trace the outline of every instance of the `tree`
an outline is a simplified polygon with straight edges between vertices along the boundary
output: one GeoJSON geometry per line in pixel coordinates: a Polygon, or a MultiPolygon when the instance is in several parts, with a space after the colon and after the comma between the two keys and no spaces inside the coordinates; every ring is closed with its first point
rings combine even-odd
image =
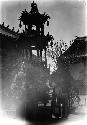
{"type": "Polygon", "coordinates": [[[35,103],[38,104],[38,101],[43,101],[41,102],[47,103],[48,99],[48,97],[47,93],[49,89],[48,88],[47,83],[49,76],[49,75],[45,70],[44,68],[40,67],[39,63],[39,59],[38,62],[35,62],[33,59],[32,61],[27,59],[27,57],[25,61],[25,59],[23,59],[24,58],[20,56],[18,63],[19,64],[20,62],[20,65],[18,65],[16,74],[14,74],[14,76],[13,80],[11,84],[11,88],[10,88],[11,90],[9,94],[15,98],[19,99],[20,100],[24,100],[26,101],[27,99],[30,104],[34,103],[35,105],[35,103]],[[22,59],[20,59],[21,57],[22,59]]]}
{"type": "Polygon", "coordinates": [[[63,53],[67,50],[68,46],[63,40],[58,41],[60,42],[55,42],[50,44],[49,42],[48,53],[48,57],[49,57],[54,61],[57,68],[55,69],[57,70],[54,69],[55,72],[52,73],[51,78],[51,85],[54,81],[56,85],[55,90],[55,94],[56,92],[57,96],[63,95],[67,95],[68,101],[69,101],[68,105],[72,107],[74,106],[72,105],[74,105],[76,101],[80,101],[79,98],[78,93],[79,95],[78,90],[75,85],[76,84],[72,84],[76,82],[75,81],[71,75],[69,71],[66,63],[60,60],[60,57],[62,57],[63,53]],[[72,87],[74,88],[74,92],[73,94],[72,87]]]}
{"type": "MultiPolygon", "coordinates": [[[[50,59],[54,62],[54,66],[56,66],[52,68],[54,68],[54,72],[57,68],[57,60],[60,55],[61,55],[67,50],[68,46],[69,45],[65,44],[67,43],[62,40],[55,42],[53,41],[49,42],[47,50],[47,54],[48,58],[52,58],[50,59]]],[[[51,64],[50,63],[50,65],[51,65],[51,64]]]]}

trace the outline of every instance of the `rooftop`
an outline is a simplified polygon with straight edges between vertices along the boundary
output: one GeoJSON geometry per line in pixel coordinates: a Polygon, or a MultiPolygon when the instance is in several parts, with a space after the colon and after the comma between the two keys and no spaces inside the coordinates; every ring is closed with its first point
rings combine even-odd
{"type": "Polygon", "coordinates": [[[87,55],[87,48],[86,50],[87,46],[87,36],[83,36],[85,37],[76,37],[76,38],[70,47],[58,58],[58,60],[61,59],[68,61],[72,61],[70,62],[74,61],[78,61],[76,60],[81,59],[85,57],[86,59],[87,55]],[[73,61],[73,59],[74,59],[74,60],[73,61]]]}

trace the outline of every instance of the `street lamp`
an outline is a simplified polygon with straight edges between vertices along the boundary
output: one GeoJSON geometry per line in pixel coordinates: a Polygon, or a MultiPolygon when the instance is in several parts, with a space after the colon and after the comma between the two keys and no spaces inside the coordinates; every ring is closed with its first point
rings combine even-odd
{"type": "Polygon", "coordinates": [[[61,108],[61,116],[58,118],[62,118],[62,108],[63,104],[62,103],[60,104],[61,108]]]}

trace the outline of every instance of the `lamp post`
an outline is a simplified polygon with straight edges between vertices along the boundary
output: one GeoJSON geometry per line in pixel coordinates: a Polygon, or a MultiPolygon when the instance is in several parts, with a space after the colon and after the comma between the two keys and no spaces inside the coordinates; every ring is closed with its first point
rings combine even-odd
{"type": "Polygon", "coordinates": [[[61,116],[58,118],[62,118],[62,108],[63,104],[61,102],[60,107],[61,105],[61,111],[60,109],[61,116]]]}

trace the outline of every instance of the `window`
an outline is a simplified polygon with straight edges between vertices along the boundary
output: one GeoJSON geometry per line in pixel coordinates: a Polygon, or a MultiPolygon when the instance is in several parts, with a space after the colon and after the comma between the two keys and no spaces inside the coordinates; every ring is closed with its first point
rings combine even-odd
{"type": "Polygon", "coordinates": [[[32,27],[32,30],[36,30],[36,26],[34,24],[32,27]]]}

